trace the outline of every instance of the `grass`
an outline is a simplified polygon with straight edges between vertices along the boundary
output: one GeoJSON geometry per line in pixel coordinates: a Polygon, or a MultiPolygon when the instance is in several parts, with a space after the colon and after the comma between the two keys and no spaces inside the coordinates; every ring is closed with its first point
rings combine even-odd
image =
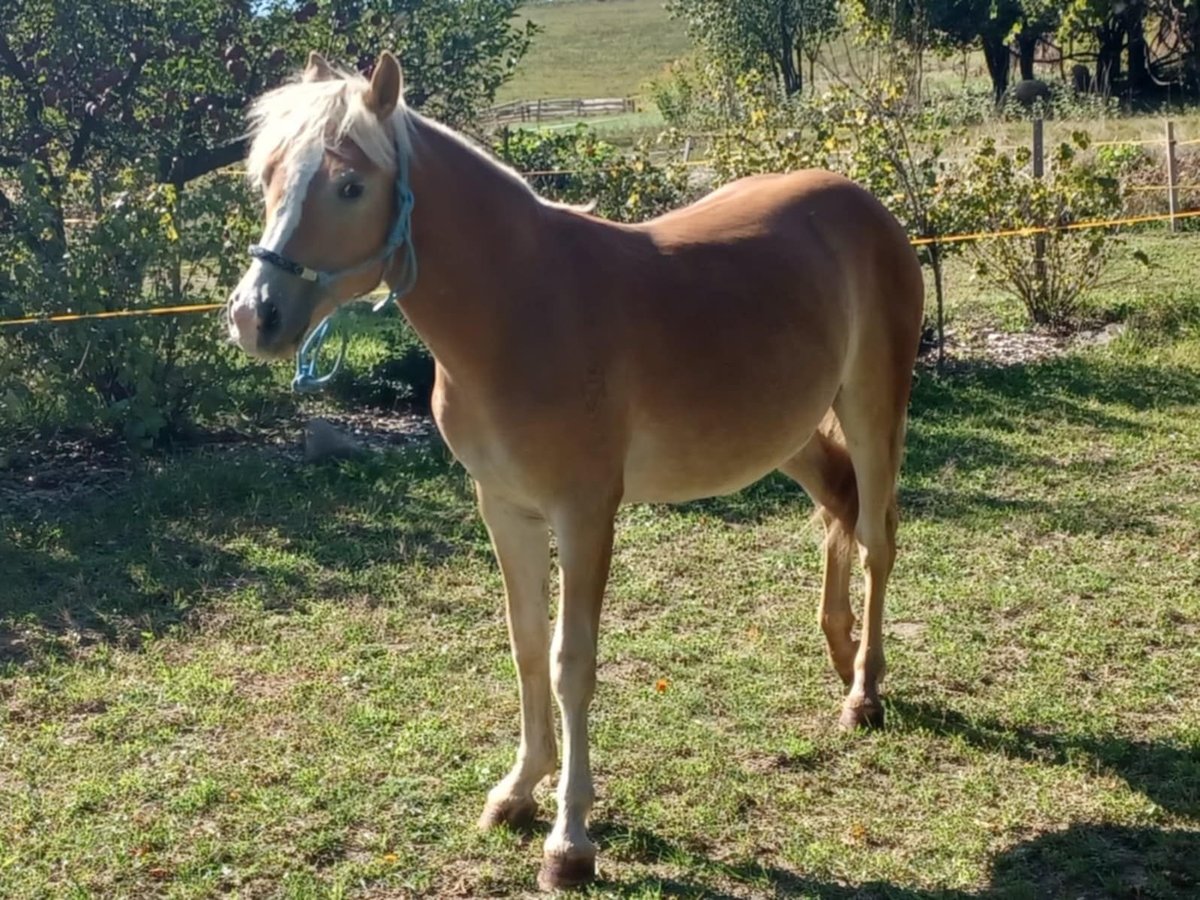
{"type": "MultiPolygon", "coordinates": [[[[682,506],[624,510],[602,631],[600,685],[592,720],[598,799],[592,831],[603,849],[598,896],[1029,897],[1193,897],[1200,884],[1200,394],[1200,341],[1193,288],[1178,337],[1150,342],[1134,332],[1112,345],[1041,363],[972,369],[917,381],[902,493],[902,549],[888,605],[888,730],[847,736],[834,728],[840,696],[813,615],[821,574],[810,505],[790,483],[775,477],[733,497],[682,506]]],[[[437,445],[417,444],[363,460],[306,469],[277,446],[233,446],[147,460],[103,477],[61,472],[72,492],[0,481],[0,897],[279,897],[518,896],[530,894],[548,810],[534,838],[473,830],[485,790],[512,762],[518,709],[496,574],[465,476],[437,445]]],[[[1144,312],[1157,293],[1185,291],[1198,254],[1183,237],[1154,243],[1172,266],[1114,296],[1144,312]]],[[[999,300],[962,296],[957,315],[1001,315],[999,300]]]]}
{"type": "Polygon", "coordinates": [[[690,45],[680,22],[669,17],[661,0],[557,0],[529,4],[521,9],[520,16],[531,20],[544,29],[535,37],[532,49],[519,65],[516,76],[502,88],[496,102],[527,99],[575,97],[580,98],[637,96],[642,93],[645,83],[661,74],[669,63],[687,53],[690,45]]]}

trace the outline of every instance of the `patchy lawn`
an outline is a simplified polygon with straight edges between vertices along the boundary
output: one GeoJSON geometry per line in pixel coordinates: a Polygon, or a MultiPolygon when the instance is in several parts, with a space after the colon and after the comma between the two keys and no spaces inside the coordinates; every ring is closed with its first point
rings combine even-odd
{"type": "MultiPolygon", "coordinates": [[[[643,507],[624,511],[601,644],[601,684],[594,708],[594,759],[599,795],[592,829],[602,848],[599,896],[1195,897],[1200,891],[1200,339],[1183,339],[1154,348],[1123,341],[1050,361],[919,377],[903,489],[902,549],[888,607],[888,730],[847,736],[835,730],[840,694],[814,621],[820,562],[809,502],[785,479],[771,479],[740,495],[679,508],[643,507]]],[[[518,709],[496,574],[465,476],[434,443],[416,441],[364,461],[305,468],[277,446],[223,447],[145,462],[126,473],[0,485],[0,897],[360,897],[520,895],[531,892],[552,795],[535,838],[473,829],[486,790],[512,762],[518,709]]]]}

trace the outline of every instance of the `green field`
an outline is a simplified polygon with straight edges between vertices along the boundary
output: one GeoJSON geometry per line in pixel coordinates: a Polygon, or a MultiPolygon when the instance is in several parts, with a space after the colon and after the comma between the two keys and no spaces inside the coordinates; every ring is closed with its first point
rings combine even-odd
{"type": "MultiPolygon", "coordinates": [[[[887,611],[889,729],[846,736],[835,729],[841,687],[826,664],[814,614],[820,562],[809,502],[781,478],[735,496],[682,507],[638,507],[624,511],[604,621],[593,733],[602,880],[594,897],[1195,897],[1200,889],[1200,343],[1194,275],[1200,252],[1188,236],[1135,239],[1161,265],[1100,297],[1175,335],[1148,340],[1136,327],[1112,344],[1037,363],[966,366],[941,380],[923,369],[917,380],[902,493],[901,550],[887,611]]],[[[215,446],[130,465],[58,455],[0,480],[0,897],[471,897],[530,895],[553,795],[533,837],[474,831],[485,790],[512,762],[518,709],[497,576],[464,474],[435,442],[417,440],[361,461],[310,467],[272,441],[215,446]]],[[[1004,303],[954,282],[955,323],[1003,322],[1004,303]]]]}
{"type": "Polygon", "coordinates": [[[521,99],[614,97],[639,96],[648,81],[660,75],[669,63],[688,53],[689,45],[681,23],[668,17],[662,0],[554,0],[523,6],[519,16],[532,20],[544,30],[535,37],[531,51],[520,63],[516,76],[502,88],[496,102],[521,99]]]}

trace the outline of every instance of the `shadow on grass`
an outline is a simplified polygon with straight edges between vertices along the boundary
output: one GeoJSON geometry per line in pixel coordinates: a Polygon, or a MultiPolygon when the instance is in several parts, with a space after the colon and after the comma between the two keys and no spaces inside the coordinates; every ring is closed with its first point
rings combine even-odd
{"type": "MultiPolygon", "coordinates": [[[[243,448],[149,463],[132,481],[65,503],[0,499],[0,665],[29,656],[29,634],[39,631],[87,640],[135,639],[143,632],[156,632],[180,620],[210,597],[244,587],[266,607],[284,608],[333,589],[338,579],[373,562],[438,561],[461,546],[487,547],[465,480],[438,443],[364,461],[313,469],[303,468],[276,450],[243,448]]],[[[1098,496],[1049,501],[1032,495],[1015,499],[943,485],[945,469],[1031,469],[1030,481],[1039,480],[1038,468],[1054,464],[1026,450],[1021,434],[1071,424],[1137,434],[1137,411],[1193,404],[1200,395],[1200,374],[1188,369],[1146,365],[1101,354],[1083,354],[1034,364],[966,370],[944,379],[921,375],[914,391],[902,500],[906,516],[958,520],[1013,514],[1036,517],[1051,529],[1069,532],[1154,531],[1154,524],[1138,511],[1098,496]]],[[[773,475],[737,495],[676,507],[677,515],[705,515],[751,524],[803,502],[801,489],[783,475],[773,475]]]]}
{"type": "Polygon", "coordinates": [[[290,609],[318,596],[337,596],[367,565],[415,562],[436,566],[455,552],[487,551],[467,482],[439,446],[415,446],[357,461],[306,467],[274,448],[242,447],[148,462],[131,479],[108,490],[94,490],[66,501],[0,498],[0,666],[21,662],[62,645],[103,641],[136,643],[142,633],[157,633],[200,610],[213,599],[235,593],[267,609],[290,609]]]}
{"type": "Polygon", "coordinates": [[[984,900],[988,898],[1164,898],[1193,898],[1200,895],[1200,832],[1080,824],[1015,845],[995,858],[987,885],[978,891],[932,890],[904,887],[886,882],[840,884],[754,861],[729,864],[696,856],[640,830],[617,825],[596,829],[603,841],[643,848],[622,853],[623,858],[647,865],[685,866],[699,877],[648,877],[627,882],[600,884],[599,888],[621,894],[730,900],[747,896],[782,897],[814,897],[826,900],[850,900],[854,898],[888,898],[892,900],[984,900]]]}
{"type": "MultiPolygon", "coordinates": [[[[914,387],[901,491],[904,516],[961,520],[1007,512],[1032,514],[1046,521],[1048,527],[1072,533],[1107,533],[1115,530],[1153,533],[1153,522],[1124,505],[1095,498],[1050,503],[1035,496],[1017,499],[943,487],[944,474],[950,470],[1033,470],[1029,478],[1038,479],[1037,469],[1065,470],[1055,459],[1030,451],[1025,436],[1062,428],[1098,429],[1114,435],[1138,435],[1143,430],[1136,414],[1153,409],[1194,408],[1200,395],[1200,374],[1188,368],[1148,365],[1092,352],[1008,367],[984,366],[962,370],[942,379],[923,372],[914,387]]],[[[680,515],[702,514],[734,523],[754,523],[794,507],[804,493],[789,478],[776,474],[734,495],[678,506],[680,515]]],[[[1088,462],[1088,474],[1100,478],[1109,462],[1088,462]]]]}
{"type": "Polygon", "coordinates": [[[1109,735],[1065,735],[1024,728],[1013,728],[991,720],[973,721],[960,713],[930,704],[897,698],[888,700],[888,708],[893,714],[891,727],[903,730],[922,730],[944,736],[956,736],[983,750],[1048,765],[1085,764],[1090,768],[1109,772],[1127,782],[1130,788],[1142,794],[1159,806],[1175,814],[1200,821],[1200,743],[1186,744],[1140,741],[1109,735]]]}
{"type": "Polygon", "coordinates": [[[1083,822],[1015,844],[993,859],[987,886],[977,891],[938,891],[908,888],[885,882],[854,884],[833,883],[756,860],[727,861],[710,858],[703,849],[674,845],[645,830],[619,823],[597,823],[594,832],[604,851],[618,859],[689,874],[680,876],[649,877],[603,885],[621,894],[655,894],[671,897],[743,897],[748,891],[761,896],[919,900],[1022,897],[1071,898],[1135,897],[1190,898],[1200,896],[1200,746],[1139,741],[1108,735],[1067,735],[1008,728],[994,721],[972,721],[958,713],[926,704],[891,700],[892,729],[929,731],[941,735],[958,737],[981,749],[1046,765],[1083,765],[1111,773],[1158,805],[1189,822],[1175,830],[1083,822]]]}

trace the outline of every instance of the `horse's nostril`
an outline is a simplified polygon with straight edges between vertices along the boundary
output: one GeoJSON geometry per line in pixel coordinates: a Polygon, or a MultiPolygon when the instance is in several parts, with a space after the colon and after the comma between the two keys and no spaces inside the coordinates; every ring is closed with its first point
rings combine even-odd
{"type": "Polygon", "coordinates": [[[274,302],[270,300],[265,300],[260,302],[259,307],[259,324],[260,330],[264,333],[268,333],[274,330],[280,324],[280,316],[278,308],[274,302]]]}

